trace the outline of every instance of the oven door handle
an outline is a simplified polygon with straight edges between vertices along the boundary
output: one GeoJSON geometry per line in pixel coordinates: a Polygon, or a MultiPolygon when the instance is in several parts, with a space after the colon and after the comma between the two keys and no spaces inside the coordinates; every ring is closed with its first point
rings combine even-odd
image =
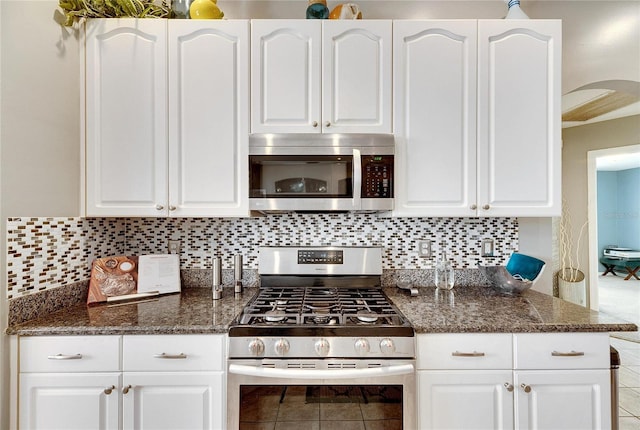
{"type": "Polygon", "coordinates": [[[247,376],[251,376],[271,378],[304,379],[322,379],[345,378],[362,378],[411,374],[415,372],[414,364],[406,364],[372,368],[356,369],[334,369],[328,370],[306,369],[287,369],[267,368],[235,364],[229,364],[229,373],[247,376]]]}

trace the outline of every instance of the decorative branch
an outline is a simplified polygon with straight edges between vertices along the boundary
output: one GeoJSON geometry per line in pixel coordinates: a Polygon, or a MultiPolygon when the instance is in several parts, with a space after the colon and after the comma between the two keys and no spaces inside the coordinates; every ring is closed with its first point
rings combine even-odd
{"type": "Polygon", "coordinates": [[[576,245],[575,258],[575,266],[573,256],[571,252],[571,248],[573,244],[572,223],[565,199],[563,202],[561,219],[559,229],[559,235],[561,259],[561,268],[560,275],[562,279],[571,282],[577,282],[580,273],[579,266],[580,245],[585,229],[588,224],[588,219],[581,227],[576,245]],[[566,272],[568,269],[568,278],[566,272]]]}
{"type": "Polygon", "coordinates": [[[88,18],[121,18],[125,17],[140,18],[166,18],[170,16],[170,7],[167,0],[163,0],[159,3],[153,0],[59,0],[59,7],[64,11],[65,17],[64,26],[72,26],[76,23],[88,18]]]}

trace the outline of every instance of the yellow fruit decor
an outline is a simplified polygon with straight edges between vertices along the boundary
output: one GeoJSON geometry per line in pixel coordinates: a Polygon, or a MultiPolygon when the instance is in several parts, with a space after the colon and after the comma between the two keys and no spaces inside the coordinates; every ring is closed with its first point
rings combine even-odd
{"type": "Polygon", "coordinates": [[[194,0],[191,4],[189,10],[191,20],[192,19],[221,19],[224,17],[224,13],[220,10],[216,3],[217,0],[194,0]]]}
{"type": "Polygon", "coordinates": [[[329,15],[329,19],[344,19],[349,20],[358,19],[362,19],[362,13],[358,5],[353,3],[347,3],[343,4],[339,4],[331,11],[329,15]]]}
{"type": "Polygon", "coordinates": [[[152,0],[59,0],[59,6],[64,12],[65,15],[64,26],[71,26],[75,23],[87,18],[121,18],[125,17],[142,18],[168,18],[171,10],[167,0],[158,1],[152,0]]]}

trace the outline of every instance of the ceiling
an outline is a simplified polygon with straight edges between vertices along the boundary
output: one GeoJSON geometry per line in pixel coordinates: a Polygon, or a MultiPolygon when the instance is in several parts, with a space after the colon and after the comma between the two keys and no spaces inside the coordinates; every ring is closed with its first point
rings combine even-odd
{"type": "Polygon", "coordinates": [[[628,81],[603,81],[581,87],[562,96],[562,112],[563,128],[576,126],[634,115],[640,115],[640,82],[628,81]]]}

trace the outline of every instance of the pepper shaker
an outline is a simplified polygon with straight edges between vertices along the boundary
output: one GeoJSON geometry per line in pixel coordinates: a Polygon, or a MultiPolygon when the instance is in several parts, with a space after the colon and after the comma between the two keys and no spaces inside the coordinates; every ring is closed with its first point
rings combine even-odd
{"type": "Polygon", "coordinates": [[[222,272],[221,265],[221,257],[214,257],[212,261],[213,265],[212,273],[213,281],[212,280],[213,298],[215,300],[219,300],[222,295],[221,272],[222,272]]]}
{"type": "Polygon", "coordinates": [[[234,293],[239,294],[237,293],[242,293],[242,280],[243,262],[243,258],[241,254],[234,256],[234,293]]]}

